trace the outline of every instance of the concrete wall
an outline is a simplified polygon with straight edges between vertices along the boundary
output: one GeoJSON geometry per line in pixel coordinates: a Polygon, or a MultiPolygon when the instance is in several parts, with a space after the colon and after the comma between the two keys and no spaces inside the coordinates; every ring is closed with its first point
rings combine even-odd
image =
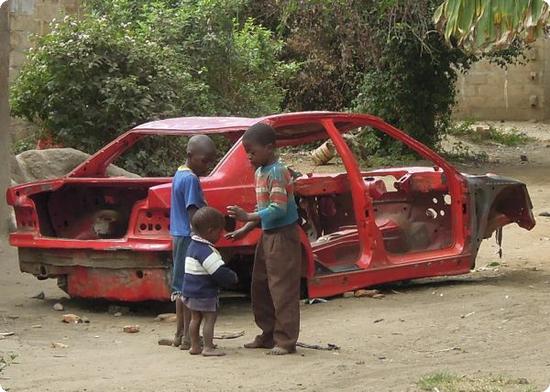
{"type": "Polygon", "coordinates": [[[550,58],[550,39],[542,39],[537,41],[531,50],[527,54],[528,62],[524,65],[511,66],[506,69],[501,69],[498,65],[483,61],[475,64],[466,75],[460,76],[457,85],[457,105],[455,109],[455,117],[461,119],[484,120],[542,120],[550,118],[550,58]]]}
{"type": "Polygon", "coordinates": [[[0,248],[2,245],[3,239],[6,235],[8,230],[8,209],[5,200],[5,189],[10,185],[9,173],[10,155],[9,157],[10,122],[8,102],[9,55],[10,43],[9,15],[8,10],[9,2],[6,0],[0,0],[0,248]]]}
{"type": "MultiPolygon", "coordinates": [[[[43,35],[49,32],[49,23],[55,18],[62,18],[68,14],[79,14],[81,0],[10,0],[10,5],[9,9],[10,15],[11,34],[10,43],[10,83],[15,79],[26,58],[27,53],[32,44],[32,35],[43,35]]],[[[12,128],[19,134],[24,135],[34,127],[23,120],[12,119],[12,128]]]]}
{"type": "Polygon", "coordinates": [[[78,14],[80,7],[80,0],[11,0],[10,9],[11,31],[10,72],[10,80],[14,79],[25,60],[27,51],[32,45],[31,39],[32,35],[43,35],[49,32],[49,23],[55,18],[61,18],[65,15],[70,14],[78,14]]]}

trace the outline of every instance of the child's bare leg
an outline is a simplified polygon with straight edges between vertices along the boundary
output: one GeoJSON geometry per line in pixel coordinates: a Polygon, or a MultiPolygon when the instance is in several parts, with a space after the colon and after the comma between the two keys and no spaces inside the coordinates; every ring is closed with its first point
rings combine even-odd
{"type": "Polygon", "coordinates": [[[203,328],[204,348],[202,352],[202,356],[221,356],[225,355],[225,353],[217,349],[215,345],[213,344],[214,328],[217,317],[217,312],[203,312],[203,316],[205,321],[203,328]]]}
{"type": "Polygon", "coordinates": [[[176,310],[176,331],[173,343],[174,347],[180,346],[182,342],[182,338],[184,331],[184,313],[183,309],[186,308],[183,303],[181,297],[175,298],[176,310]]]}
{"type": "Polygon", "coordinates": [[[190,355],[196,355],[201,354],[202,350],[200,342],[200,327],[203,317],[201,312],[197,311],[191,310],[191,319],[189,327],[190,338],[191,342],[191,347],[189,351],[190,355]]]}
{"type": "Polygon", "coordinates": [[[189,331],[191,319],[191,311],[182,302],[181,304],[183,308],[182,311],[183,315],[182,328],[182,339],[180,349],[185,350],[189,350],[191,346],[190,331],[189,331]]]}

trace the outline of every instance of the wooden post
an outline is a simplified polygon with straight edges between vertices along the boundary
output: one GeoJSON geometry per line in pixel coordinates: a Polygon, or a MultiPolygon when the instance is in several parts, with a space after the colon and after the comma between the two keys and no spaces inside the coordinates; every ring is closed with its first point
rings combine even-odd
{"type": "Polygon", "coordinates": [[[0,239],[0,247],[6,236],[8,231],[8,208],[6,204],[5,195],[6,188],[10,185],[10,141],[11,137],[10,132],[10,122],[8,98],[9,53],[10,45],[9,12],[9,0],[0,0],[0,239]]]}

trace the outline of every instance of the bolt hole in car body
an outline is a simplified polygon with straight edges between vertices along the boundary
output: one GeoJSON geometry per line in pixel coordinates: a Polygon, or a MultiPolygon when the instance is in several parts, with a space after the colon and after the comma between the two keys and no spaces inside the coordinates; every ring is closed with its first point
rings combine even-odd
{"type": "MultiPolygon", "coordinates": [[[[330,139],[345,169],[341,174],[303,174],[294,181],[300,214],[304,292],[308,297],[324,297],[383,283],[426,277],[468,273],[473,267],[481,241],[511,222],[529,230],[535,225],[529,196],[524,183],[494,175],[472,176],[460,173],[449,163],[424,145],[373,115],[323,112],[306,112],[276,115],[255,119],[231,117],[191,117],[162,120],[140,125],[117,138],[63,178],[19,185],[7,189],[7,202],[15,208],[18,230],[10,235],[10,243],[18,248],[21,271],[31,273],[40,279],[57,278],[60,287],[73,297],[98,298],[127,301],[168,300],[171,269],[171,239],[169,233],[171,177],[128,178],[107,176],[107,167],[142,138],[153,135],[166,137],[198,134],[223,135],[234,144],[208,176],[200,178],[208,204],[224,212],[229,205],[239,205],[248,210],[255,207],[254,174],[240,140],[242,134],[250,125],[263,120],[276,128],[279,147],[295,146],[330,139]],[[388,168],[364,171],[360,167],[344,137],[345,133],[365,127],[384,134],[403,143],[429,163],[425,166],[388,168]]],[[[254,249],[261,232],[256,230],[236,242],[223,239],[217,244],[227,263],[240,275],[244,290],[249,279],[254,249]]],[[[232,231],[241,224],[226,216],[226,231],[232,231]]]]}

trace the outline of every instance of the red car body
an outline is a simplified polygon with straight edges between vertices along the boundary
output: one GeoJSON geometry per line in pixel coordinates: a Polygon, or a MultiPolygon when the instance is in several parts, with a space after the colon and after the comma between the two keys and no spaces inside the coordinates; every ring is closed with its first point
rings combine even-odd
{"type": "MultiPolygon", "coordinates": [[[[191,117],[162,120],[141,125],[127,132],[99,151],[65,177],[14,186],[7,190],[7,202],[15,208],[18,230],[10,235],[11,244],[19,248],[20,271],[31,273],[40,279],[57,278],[60,286],[72,297],[101,298],[126,301],[167,300],[172,266],[169,221],[171,178],[134,178],[106,177],[107,166],[145,135],[167,135],[221,134],[234,141],[234,145],[208,176],[200,179],[208,204],[225,213],[228,205],[238,205],[248,210],[255,207],[253,171],[239,138],[248,126],[263,120],[276,128],[279,146],[293,146],[325,139],[331,140],[346,169],[344,173],[305,175],[296,179],[296,196],[300,207],[303,260],[302,276],[307,297],[324,297],[383,283],[417,278],[468,273],[473,267],[481,241],[503,226],[514,222],[528,230],[535,225],[529,196],[524,183],[494,175],[472,176],[462,174],[434,151],[378,118],[370,115],[322,112],[306,112],[276,115],[257,119],[228,117],[208,118],[191,117]],[[342,134],[359,127],[370,127],[402,142],[432,164],[425,167],[407,167],[362,171],[342,134]],[[393,178],[393,189],[389,189],[383,179],[393,178]]],[[[258,228],[236,243],[222,238],[217,245],[224,257],[245,281],[249,275],[255,246],[261,233],[258,228]]],[[[233,230],[238,224],[228,217],[226,231],[233,230]]]]}

